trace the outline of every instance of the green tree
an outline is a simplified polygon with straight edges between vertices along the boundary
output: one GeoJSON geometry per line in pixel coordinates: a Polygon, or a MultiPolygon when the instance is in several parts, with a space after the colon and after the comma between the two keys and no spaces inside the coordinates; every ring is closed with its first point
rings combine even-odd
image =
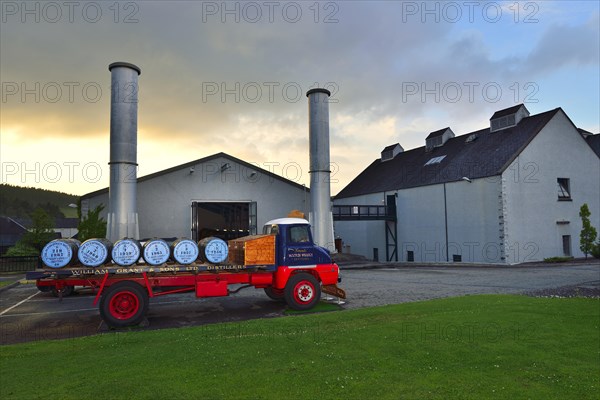
{"type": "Polygon", "coordinates": [[[580,233],[580,247],[581,251],[585,254],[586,260],[588,255],[594,250],[594,243],[596,239],[597,235],[596,229],[592,226],[589,218],[591,214],[588,207],[587,203],[584,203],[580,209],[579,215],[582,220],[582,229],[580,233]]]}
{"type": "Polygon", "coordinates": [[[600,238],[595,244],[591,252],[592,256],[598,259],[600,259],[600,238]]]}
{"type": "Polygon", "coordinates": [[[100,204],[95,209],[88,212],[87,215],[80,219],[78,226],[78,239],[83,242],[84,241],[91,238],[106,238],[107,222],[102,219],[99,215],[104,208],[104,205],[100,204]]]}
{"type": "Polygon", "coordinates": [[[54,225],[54,220],[41,208],[36,208],[32,214],[32,219],[33,227],[24,234],[18,244],[36,249],[39,253],[45,245],[55,237],[55,234],[53,229],[54,225]]]}
{"type": "Polygon", "coordinates": [[[5,256],[21,257],[19,256],[37,256],[40,252],[35,248],[25,244],[21,240],[13,246],[8,249],[5,256]]]}

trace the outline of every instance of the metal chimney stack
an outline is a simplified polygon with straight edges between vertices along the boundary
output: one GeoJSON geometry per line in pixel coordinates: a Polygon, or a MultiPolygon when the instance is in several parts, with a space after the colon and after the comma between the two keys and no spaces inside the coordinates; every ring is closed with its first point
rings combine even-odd
{"type": "Polygon", "coordinates": [[[137,172],[137,131],[138,77],[141,73],[140,68],[135,65],[124,62],[116,62],[109,65],[109,70],[111,74],[111,109],[110,132],[110,163],[109,208],[107,226],[107,238],[113,242],[125,237],[139,239],[139,231],[136,196],[137,172]]]}
{"type": "Polygon", "coordinates": [[[311,177],[310,187],[311,191],[311,209],[309,218],[313,229],[314,242],[318,245],[324,247],[331,251],[335,251],[333,231],[333,221],[331,209],[330,188],[330,156],[329,133],[329,97],[331,93],[327,90],[322,88],[310,89],[306,94],[308,98],[309,106],[310,173],[311,177]]]}

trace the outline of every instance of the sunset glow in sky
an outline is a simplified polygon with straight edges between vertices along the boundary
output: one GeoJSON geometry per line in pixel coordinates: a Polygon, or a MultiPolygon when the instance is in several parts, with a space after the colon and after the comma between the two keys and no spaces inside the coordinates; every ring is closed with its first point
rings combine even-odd
{"type": "Polygon", "coordinates": [[[428,133],[449,126],[458,135],[486,127],[493,112],[522,102],[534,114],[561,106],[578,127],[597,133],[600,129],[600,13],[598,1],[363,1],[309,2],[75,1],[3,1],[0,30],[0,78],[2,86],[0,109],[0,157],[2,183],[39,187],[80,195],[108,186],[110,87],[109,64],[115,61],[128,61],[141,67],[138,120],[138,177],[223,151],[283,175],[289,162],[301,167],[303,174],[288,177],[308,186],[308,118],[306,91],[317,86],[330,89],[331,159],[335,166],[331,194],[336,194],[379,155],[384,146],[398,142],[406,149],[423,146],[428,133]]]}

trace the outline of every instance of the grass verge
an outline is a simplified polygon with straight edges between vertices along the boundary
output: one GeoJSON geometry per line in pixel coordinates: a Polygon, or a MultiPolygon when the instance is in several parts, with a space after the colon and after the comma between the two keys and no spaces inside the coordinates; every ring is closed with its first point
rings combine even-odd
{"type": "Polygon", "coordinates": [[[115,333],[58,341],[38,342],[0,347],[0,395],[3,399],[68,398],[79,399],[96,398],[243,399],[318,398],[341,399],[485,399],[489,398],[574,399],[596,399],[599,391],[600,364],[599,355],[600,301],[592,299],[558,299],[487,295],[437,300],[357,310],[154,331],[115,333]]]}
{"type": "Polygon", "coordinates": [[[289,308],[285,311],[284,310],[284,315],[295,315],[306,314],[319,313],[333,311],[340,311],[341,307],[334,303],[328,303],[323,301],[316,304],[313,308],[309,310],[301,311],[293,310],[289,308]]]}
{"type": "Polygon", "coordinates": [[[16,282],[18,280],[2,280],[4,281],[0,281],[0,288],[10,285],[16,282]]]}

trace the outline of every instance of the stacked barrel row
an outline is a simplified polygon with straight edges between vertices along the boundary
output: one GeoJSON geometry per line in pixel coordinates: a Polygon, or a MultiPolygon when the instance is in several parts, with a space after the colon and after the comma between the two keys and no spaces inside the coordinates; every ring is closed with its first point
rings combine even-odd
{"type": "Polygon", "coordinates": [[[143,245],[137,240],[129,238],[124,238],[113,243],[105,238],[96,238],[87,240],[82,243],[74,239],[57,239],[50,242],[43,248],[41,255],[43,263],[49,268],[60,268],[71,266],[97,267],[112,263],[126,267],[134,265],[142,261],[147,265],[158,266],[171,261],[184,265],[189,265],[199,260],[204,263],[218,264],[227,260],[228,254],[228,244],[220,238],[208,237],[197,243],[189,239],[181,238],[171,243],[157,238],[146,241],[143,245]]]}

